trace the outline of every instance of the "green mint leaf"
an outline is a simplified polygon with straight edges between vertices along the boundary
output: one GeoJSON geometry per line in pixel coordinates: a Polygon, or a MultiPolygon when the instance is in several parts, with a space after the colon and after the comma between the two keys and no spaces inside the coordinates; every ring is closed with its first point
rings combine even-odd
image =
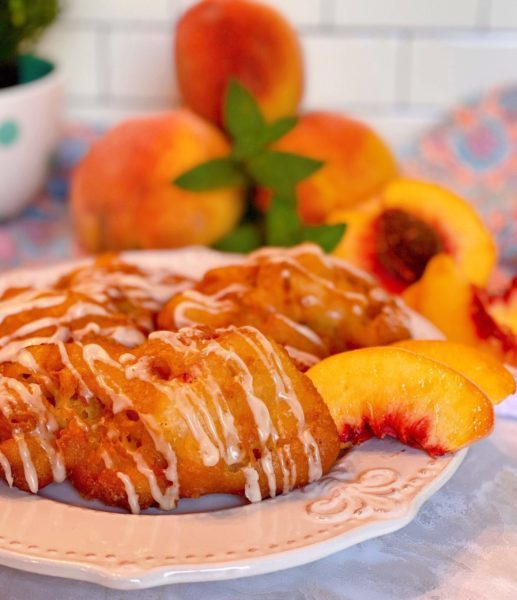
{"type": "Polygon", "coordinates": [[[298,122],[298,117],[294,116],[289,116],[281,118],[266,126],[263,131],[260,141],[260,150],[264,149],[268,145],[274,143],[280,139],[295,127],[298,122]]]}
{"type": "Polygon", "coordinates": [[[245,164],[248,172],[257,183],[272,190],[282,196],[292,195],[297,184],[314,173],[322,167],[324,163],[320,161],[290,153],[268,150],[252,158],[245,164]]]}
{"type": "Polygon", "coordinates": [[[246,184],[246,179],[239,166],[231,158],[216,158],[203,163],[183,173],[173,181],[174,184],[183,189],[191,191],[206,191],[242,185],[246,184]]]}
{"type": "Polygon", "coordinates": [[[301,240],[301,224],[299,216],[297,212],[296,203],[290,195],[286,197],[275,194],[271,201],[270,207],[265,216],[266,230],[266,245],[288,247],[298,244],[301,240]]]}
{"type": "Polygon", "coordinates": [[[342,223],[337,223],[339,224],[314,226],[303,226],[301,230],[301,241],[308,241],[316,243],[321,246],[325,252],[331,252],[338,244],[342,238],[346,230],[346,224],[342,223]]]}
{"type": "Polygon", "coordinates": [[[260,109],[252,94],[240,83],[233,78],[229,83],[226,92],[224,103],[224,124],[226,130],[238,146],[242,146],[237,153],[240,156],[244,156],[243,150],[255,140],[261,133],[265,125],[265,123],[260,109]]]}
{"type": "Polygon", "coordinates": [[[245,253],[254,250],[263,245],[263,238],[259,223],[253,223],[245,222],[238,226],[230,233],[214,245],[216,249],[227,252],[238,252],[245,253]]]}

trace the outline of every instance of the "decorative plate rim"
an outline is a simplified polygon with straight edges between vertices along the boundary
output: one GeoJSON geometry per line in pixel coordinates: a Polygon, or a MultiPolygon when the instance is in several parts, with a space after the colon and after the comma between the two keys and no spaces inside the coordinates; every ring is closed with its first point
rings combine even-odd
{"type": "MultiPolygon", "coordinates": [[[[177,515],[123,515],[80,508],[37,496],[29,496],[0,484],[0,564],[31,572],[86,581],[117,589],[141,589],[173,583],[222,580],[268,573],[312,562],[366,540],[398,530],[412,521],[423,504],[451,478],[465,458],[467,450],[437,459],[404,447],[394,441],[373,440],[343,456],[323,479],[300,490],[257,504],[226,510],[220,513],[206,512],[177,515]],[[157,557],[151,554],[132,560],[133,555],[120,545],[120,536],[135,530],[134,553],[142,552],[150,535],[158,551],[159,543],[174,545],[175,541],[165,536],[160,524],[172,524],[186,548],[193,546],[196,533],[213,538],[205,541],[204,555],[174,553],[157,557]],[[248,534],[254,532],[264,543],[251,539],[254,546],[242,547],[242,520],[248,534]],[[109,548],[100,553],[94,546],[103,547],[105,540],[101,538],[89,539],[93,530],[104,533],[109,548]],[[225,528],[226,551],[221,555],[208,547],[220,548],[221,527],[225,528]],[[80,532],[87,540],[73,538],[75,546],[66,538],[80,532]],[[266,531],[264,518],[277,532],[266,531]],[[52,531],[55,539],[46,542],[52,531]],[[53,523],[62,528],[52,529],[53,523]]],[[[234,261],[238,257],[197,247],[173,251],[124,252],[124,259],[141,265],[172,268],[171,262],[176,261],[174,270],[195,275],[215,265],[234,261]]],[[[37,280],[49,281],[67,270],[91,260],[87,258],[60,263],[45,270],[23,269],[0,274],[0,290],[15,280],[18,286],[37,280]]]]}

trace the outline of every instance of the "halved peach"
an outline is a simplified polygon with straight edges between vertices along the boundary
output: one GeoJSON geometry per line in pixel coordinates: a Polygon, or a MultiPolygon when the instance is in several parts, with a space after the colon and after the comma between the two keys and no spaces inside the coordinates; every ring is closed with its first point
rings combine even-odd
{"type": "Polygon", "coordinates": [[[478,347],[494,356],[502,362],[517,366],[517,336],[510,328],[494,319],[490,313],[486,292],[471,284],[451,257],[442,254],[433,258],[429,263],[422,278],[402,294],[406,304],[424,316],[443,332],[448,340],[478,347]]]}
{"type": "Polygon", "coordinates": [[[468,279],[478,285],[485,285],[496,261],[495,245],[488,231],[473,207],[464,200],[447,189],[427,182],[405,179],[397,179],[388,184],[377,198],[367,204],[358,206],[354,211],[336,212],[329,216],[329,223],[346,222],[348,226],[342,241],[335,250],[335,254],[376,275],[389,291],[400,292],[421,277],[429,260],[438,253],[445,253],[451,255],[468,279]]]}
{"type": "Polygon", "coordinates": [[[514,377],[497,358],[479,349],[464,344],[440,340],[418,340],[411,339],[394,343],[393,345],[426,357],[441,363],[457,371],[469,379],[483,391],[493,404],[497,404],[515,392],[516,386],[514,377]]]}
{"type": "Polygon", "coordinates": [[[420,448],[432,455],[440,455],[455,451],[488,435],[492,429],[494,417],[493,405],[483,392],[463,375],[443,364],[401,348],[389,347],[375,347],[337,354],[322,361],[306,372],[327,404],[343,442],[359,443],[373,436],[381,437],[392,436],[406,444],[420,448]]]}

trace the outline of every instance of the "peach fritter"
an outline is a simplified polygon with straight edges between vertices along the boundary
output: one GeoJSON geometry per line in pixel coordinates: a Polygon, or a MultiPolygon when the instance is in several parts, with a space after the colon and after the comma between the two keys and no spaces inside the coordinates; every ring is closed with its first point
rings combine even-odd
{"type": "Polygon", "coordinates": [[[188,328],[177,332],[153,332],[147,342],[131,349],[104,338],[97,341],[47,344],[22,350],[16,362],[0,364],[0,461],[6,481],[33,492],[50,481],[61,480],[65,474],[82,495],[136,512],[153,504],[167,510],[174,507],[178,499],[212,493],[242,493],[251,501],[272,497],[320,478],[334,464],[339,448],[338,434],[327,407],[308,378],[299,372],[284,350],[251,326],[214,331],[188,328]]]}
{"type": "Polygon", "coordinates": [[[20,289],[22,290],[8,290],[0,300],[0,362],[12,359],[23,349],[38,344],[79,340],[100,336],[112,338],[127,346],[133,346],[145,340],[146,328],[136,323],[128,316],[120,312],[112,305],[81,293],[67,290],[56,291],[46,290],[20,289]]]}
{"type": "Polygon", "coordinates": [[[302,370],[328,356],[345,350],[387,344],[411,337],[407,314],[399,303],[375,284],[374,280],[337,259],[325,255],[317,246],[305,244],[289,249],[267,249],[254,252],[245,263],[209,270],[196,286],[173,297],[158,316],[158,326],[164,329],[175,330],[185,326],[202,326],[219,327],[251,325],[283,345],[302,370]]]}
{"type": "Polygon", "coordinates": [[[139,267],[124,262],[114,255],[103,255],[91,264],[79,268],[65,275],[48,289],[14,288],[7,289],[0,298],[0,362],[8,360],[23,348],[43,343],[81,341],[93,336],[111,338],[126,346],[131,347],[144,341],[146,335],[153,330],[155,317],[159,310],[172,295],[191,286],[193,282],[187,278],[158,270],[144,270],[139,267]]]}
{"type": "Polygon", "coordinates": [[[123,261],[115,254],[105,254],[98,257],[93,263],[76,269],[62,276],[55,285],[55,289],[70,290],[89,296],[104,304],[108,303],[116,308],[116,310],[131,317],[140,326],[149,331],[153,329],[153,317],[174,294],[189,288],[193,285],[193,281],[186,277],[159,269],[147,270],[135,265],[123,261]]]}

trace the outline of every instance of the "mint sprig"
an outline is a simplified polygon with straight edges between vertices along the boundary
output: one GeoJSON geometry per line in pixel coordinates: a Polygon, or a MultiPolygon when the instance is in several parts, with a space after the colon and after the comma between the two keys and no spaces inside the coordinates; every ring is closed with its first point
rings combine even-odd
{"type": "Polygon", "coordinates": [[[320,169],[324,163],[308,157],[270,149],[270,145],[279,140],[296,126],[298,119],[294,116],[281,118],[271,123],[266,122],[257,103],[251,93],[236,80],[231,80],[226,91],[224,109],[224,126],[232,142],[232,149],[229,156],[210,160],[195,167],[176,178],[173,183],[183,189],[195,192],[206,191],[243,185],[248,188],[248,208],[243,222],[215,245],[221,250],[246,252],[262,245],[291,246],[304,241],[311,241],[320,245],[325,251],[330,252],[339,242],[345,230],[345,224],[309,226],[302,223],[297,210],[296,188],[299,183],[320,169]],[[271,202],[265,216],[258,217],[253,205],[253,193],[249,193],[251,187],[267,187],[271,192],[271,202]]]}
{"type": "Polygon", "coordinates": [[[297,184],[314,173],[322,167],[324,163],[320,161],[290,153],[271,150],[265,150],[250,159],[247,164],[247,172],[255,182],[269,189],[274,193],[282,196],[292,198],[296,203],[295,191],[297,184]]]}
{"type": "Polygon", "coordinates": [[[221,188],[238,186],[246,184],[246,178],[238,163],[237,163],[229,157],[227,158],[214,159],[203,163],[180,175],[174,182],[177,186],[190,191],[208,191],[221,188]]]}

